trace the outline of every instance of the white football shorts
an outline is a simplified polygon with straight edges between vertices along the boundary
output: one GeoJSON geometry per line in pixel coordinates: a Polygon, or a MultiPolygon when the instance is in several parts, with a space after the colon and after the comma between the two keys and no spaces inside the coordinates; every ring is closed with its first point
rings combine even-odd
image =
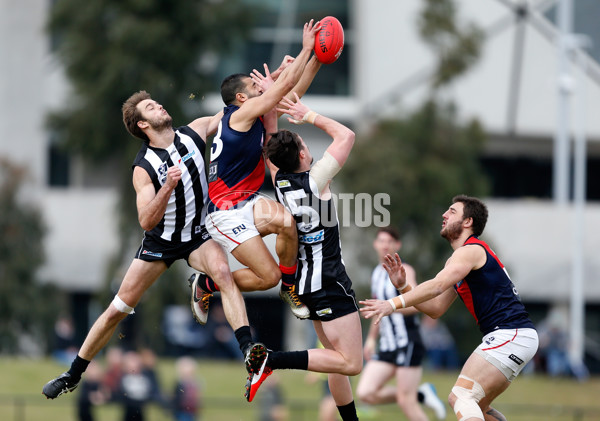
{"type": "Polygon", "coordinates": [[[537,351],[539,343],[538,335],[535,329],[527,328],[522,328],[518,329],[499,329],[488,334],[483,337],[482,342],[474,352],[480,355],[502,372],[509,381],[513,380],[533,357],[537,351]]]}
{"type": "Polygon", "coordinates": [[[239,208],[232,208],[225,210],[216,211],[208,214],[205,220],[206,228],[213,239],[223,246],[229,253],[239,245],[251,238],[260,235],[255,225],[254,218],[254,205],[261,196],[257,195],[247,201],[239,208]]]}

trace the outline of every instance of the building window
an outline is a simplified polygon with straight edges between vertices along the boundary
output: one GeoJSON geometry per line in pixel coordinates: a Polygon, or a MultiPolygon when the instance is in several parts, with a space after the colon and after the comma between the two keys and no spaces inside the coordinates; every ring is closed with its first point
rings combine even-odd
{"type": "Polygon", "coordinates": [[[301,49],[302,30],[304,23],[312,19],[320,19],[328,15],[337,17],[344,28],[345,40],[344,52],[334,64],[322,67],[310,88],[309,93],[313,95],[339,95],[348,96],[350,92],[350,58],[352,54],[351,32],[348,2],[328,2],[324,8],[322,0],[310,0],[282,2],[278,1],[252,0],[244,0],[245,3],[259,11],[256,25],[250,34],[250,38],[221,58],[213,73],[215,78],[214,82],[217,87],[226,76],[236,73],[249,73],[253,68],[263,71],[263,63],[267,63],[273,71],[286,54],[295,56],[301,49]]]}
{"type": "Polygon", "coordinates": [[[69,154],[65,152],[57,145],[57,141],[52,138],[48,144],[48,148],[47,159],[48,159],[47,168],[48,173],[47,175],[48,185],[51,187],[65,187],[69,185],[70,175],[70,159],[69,154]]]}

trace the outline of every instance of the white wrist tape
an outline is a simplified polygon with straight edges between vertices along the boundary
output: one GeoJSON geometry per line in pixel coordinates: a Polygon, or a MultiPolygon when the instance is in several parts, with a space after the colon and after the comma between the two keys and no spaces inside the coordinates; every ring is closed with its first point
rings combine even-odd
{"type": "Polygon", "coordinates": [[[387,301],[392,307],[392,311],[395,311],[396,309],[395,303],[394,303],[393,299],[388,299],[387,301]]]}
{"type": "Polygon", "coordinates": [[[133,314],[134,312],[134,308],[129,306],[117,295],[116,294],[112,302],[112,303],[115,307],[115,308],[121,312],[129,314],[133,314]]]}
{"type": "Polygon", "coordinates": [[[402,308],[406,308],[406,305],[404,297],[401,295],[397,296],[399,297],[402,303],[402,308]]]}
{"type": "Polygon", "coordinates": [[[406,281],[403,285],[397,288],[396,288],[399,293],[401,294],[403,289],[406,288],[406,287],[408,283],[406,281]]]}
{"type": "Polygon", "coordinates": [[[303,116],[302,121],[305,122],[309,122],[310,124],[314,124],[315,120],[318,115],[317,113],[311,110],[310,110],[303,116]]]}

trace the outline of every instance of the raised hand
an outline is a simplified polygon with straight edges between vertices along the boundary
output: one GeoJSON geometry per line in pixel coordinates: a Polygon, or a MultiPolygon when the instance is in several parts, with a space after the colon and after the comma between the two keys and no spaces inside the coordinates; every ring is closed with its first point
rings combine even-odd
{"type": "Polygon", "coordinates": [[[286,68],[295,61],[295,58],[289,55],[286,55],[283,60],[279,67],[273,72],[272,71],[271,75],[272,78],[275,82],[279,76],[283,71],[286,68]]]}
{"type": "Polygon", "coordinates": [[[303,49],[310,49],[310,50],[314,49],[315,42],[315,38],[317,33],[321,28],[319,20],[315,24],[312,18],[309,23],[305,23],[303,30],[303,39],[302,41],[303,49]]]}
{"type": "Polygon", "coordinates": [[[262,92],[265,92],[269,87],[273,85],[274,81],[270,72],[267,64],[265,62],[264,64],[265,76],[256,69],[254,69],[250,75],[251,79],[261,88],[262,92]]]}
{"type": "Polygon", "coordinates": [[[382,265],[387,272],[392,283],[396,288],[396,289],[401,290],[406,287],[407,283],[406,278],[406,271],[399,256],[396,252],[393,256],[388,254],[384,257],[384,261],[382,265]]]}
{"type": "Polygon", "coordinates": [[[394,310],[388,301],[384,300],[370,299],[362,301],[358,303],[364,306],[360,308],[361,315],[366,319],[375,318],[374,321],[375,324],[379,324],[381,318],[390,315],[394,310]]]}
{"type": "Polygon", "coordinates": [[[280,101],[276,109],[279,112],[290,115],[288,121],[295,124],[303,124],[304,122],[303,117],[311,110],[301,102],[297,94],[294,92],[296,102],[293,101],[285,97],[280,101]]]}

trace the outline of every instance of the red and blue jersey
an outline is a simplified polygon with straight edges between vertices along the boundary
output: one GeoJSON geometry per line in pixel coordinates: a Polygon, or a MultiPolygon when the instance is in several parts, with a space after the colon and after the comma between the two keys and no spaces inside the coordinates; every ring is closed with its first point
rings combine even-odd
{"type": "Polygon", "coordinates": [[[219,124],[218,131],[213,141],[210,160],[208,177],[209,185],[209,194],[208,212],[228,209],[253,196],[258,192],[264,183],[265,171],[265,164],[262,151],[265,134],[265,129],[261,118],[257,118],[251,128],[245,132],[240,132],[231,128],[229,123],[231,116],[239,107],[235,105],[230,105],[224,108],[224,114],[219,124]]]}
{"type": "Polygon", "coordinates": [[[464,246],[473,244],[483,247],[487,256],[486,263],[480,268],[472,271],[462,280],[454,286],[459,296],[475,319],[481,331],[484,335],[498,329],[535,328],[530,320],[518,293],[507,273],[505,267],[488,245],[475,236],[471,236],[465,242],[464,246]]]}

